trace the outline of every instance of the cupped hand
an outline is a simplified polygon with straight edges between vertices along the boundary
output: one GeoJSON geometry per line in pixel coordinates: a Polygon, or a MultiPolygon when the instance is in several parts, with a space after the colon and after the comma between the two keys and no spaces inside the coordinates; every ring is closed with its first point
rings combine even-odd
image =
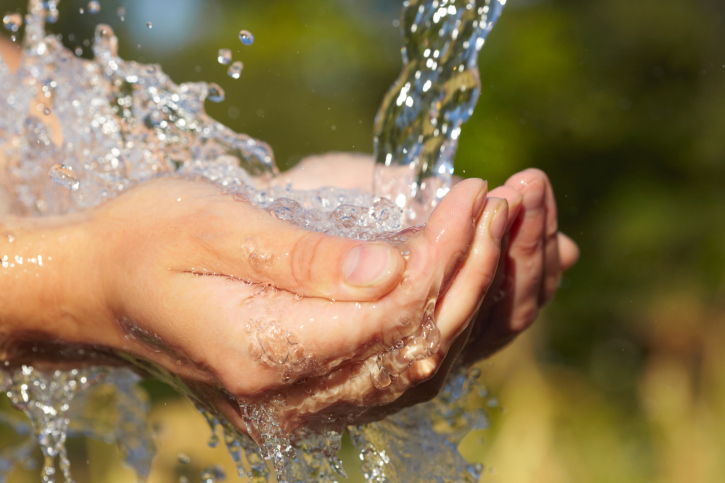
{"type": "MultiPolygon", "coordinates": [[[[393,402],[385,406],[373,408],[360,417],[361,421],[378,419],[389,413],[434,397],[445,382],[448,372],[457,360],[467,365],[490,356],[510,342],[534,322],[540,308],[552,299],[558,287],[562,272],[572,267],[579,257],[579,249],[571,239],[558,231],[556,204],[552,186],[546,174],[539,170],[530,169],[514,175],[502,186],[491,191],[486,205],[499,205],[503,199],[509,207],[502,246],[497,247],[503,254],[497,258],[489,255],[496,252],[497,246],[491,246],[492,238],[481,226],[488,222],[485,217],[479,220],[474,243],[468,258],[461,266],[454,281],[443,294],[437,308],[439,322],[445,324],[455,320],[461,331],[438,356],[437,371],[433,377],[407,391],[393,402]]],[[[370,158],[359,155],[333,154],[305,159],[298,167],[287,172],[288,180],[294,184],[297,179],[308,188],[314,188],[321,184],[337,184],[344,176],[348,181],[348,187],[362,189],[371,182],[373,167],[370,158]],[[326,165],[336,166],[340,169],[325,169],[326,165]]]]}
{"type": "MultiPolygon", "coordinates": [[[[572,267],[579,258],[579,248],[573,240],[558,230],[558,216],[553,186],[545,173],[537,169],[527,169],[510,177],[505,184],[492,190],[488,197],[507,199],[510,213],[507,224],[501,264],[488,297],[483,301],[474,332],[476,344],[469,344],[468,362],[489,356],[504,346],[534,322],[540,308],[550,301],[556,293],[562,273],[572,267]]],[[[294,168],[284,173],[278,180],[303,189],[311,189],[323,186],[341,186],[351,189],[369,190],[372,185],[374,162],[368,155],[343,153],[331,153],[304,159],[294,168]]]]}
{"type": "MultiPolygon", "coordinates": [[[[452,191],[423,229],[400,235],[394,244],[382,242],[369,243],[306,231],[280,220],[217,185],[203,181],[164,178],[144,183],[82,215],[69,227],[58,216],[52,238],[77,241],[65,253],[81,254],[58,274],[65,285],[62,310],[67,322],[53,332],[55,340],[114,352],[147,368],[160,367],[179,378],[199,404],[221,413],[243,430],[246,426],[243,406],[283,397],[288,401],[279,417],[287,433],[316,418],[328,418],[345,406],[364,407],[392,401],[409,387],[431,376],[438,369],[439,357],[460,328],[461,321],[431,325],[437,301],[469,254],[475,231],[474,221],[485,215],[486,185],[481,180],[469,180],[452,191]],[[397,343],[418,341],[398,354],[391,350],[397,343]],[[87,234],[77,240],[69,235],[78,232],[87,234]],[[381,353],[388,357],[378,364],[381,353]]],[[[18,241],[31,236],[17,231],[18,241]]],[[[63,257],[53,252],[54,263],[63,257]]]]}

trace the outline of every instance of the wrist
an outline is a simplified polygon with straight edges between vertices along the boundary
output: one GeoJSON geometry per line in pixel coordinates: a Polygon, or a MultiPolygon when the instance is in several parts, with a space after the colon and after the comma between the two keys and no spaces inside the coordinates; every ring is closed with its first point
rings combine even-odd
{"type": "Polygon", "coordinates": [[[113,331],[106,330],[108,317],[105,307],[101,280],[102,272],[98,259],[91,218],[86,214],[73,214],[56,217],[40,218],[6,217],[0,224],[0,359],[12,359],[16,347],[36,341],[80,345],[105,345],[104,340],[113,331]]]}

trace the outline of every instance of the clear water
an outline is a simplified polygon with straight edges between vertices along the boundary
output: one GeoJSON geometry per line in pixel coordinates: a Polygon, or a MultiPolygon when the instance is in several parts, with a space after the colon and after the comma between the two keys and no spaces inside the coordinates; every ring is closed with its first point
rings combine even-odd
{"type": "Polygon", "coordinates": [[[507,0],[473,0],[457,1],[435,0],[407,0],[404,4],[401,26],[403,38],[403,71],[385,97],[375,121],[375,156],[377,165],[374,191],[376,195],[394,200],[405,212],[406,223],[417,224],[424,222],[437,203],[448,191],[453,173],[453,163],[462,126],[471,116],[480,94],[480,82],[477,61],[479,52],[501,13],[507,0]]]}
{"type": "MultiPolygon", "coordinates": [[[[44,23],[58,20],[57,2],[30,0],[25,29],[23,64],[15,75],[0,61],[0,147],[9,159],[6,189],[13,195],[15,213],[38,216],[67,213],[91,208],[141,182],[161,176],[179,175],[205,178],[275,214],[278,218],[309,230],[366,240],[404,241],[403,227],[423,221],[448,189],[460,126],[471,114],[479,92],[476,56],[504,3],[475,0],[405,2],[403,18],[405,68],[383,103],[376,122],[376,194],[333,188],[305,192],[271,184],[277,172],[272,151],[265,143],[227,128],[205,114],[204,101],[222,102],[225,94],[215,83],[174,84],[157,66],[125,61],[116,56],[117,39],[109,26],[97,26],[91,62],[64,48],[58,38],[45,35],[44,23]],[[60,140],[52,123],[63,126],[60,140]]],[[[0,456],[0,475],[15,464],[26,464],[34,444],[39,444],[44,456],[43,481],[56,482],[57,470],[67,482],[72,480],[64,443],[69,435],[80,434],[117,442],[141,480],[148,474],[154,451],[144,421],[146,406],[133,386],[138,379],[130,371],[104,368],[46,372],[27,366],[3,370],[2,388],[15,406],[29,417],[32,427],[8,420],[19,434],[35,435],[14,451],[0,456]],[[113,415],[94,414],[89,403],[101,387],[111,388],[113,415]]],[[[459,371],[436,401],[409,409],[378,423],[348,429],[361,453],[368,482],[407,481],[411,472],[436,481],[476,481],[480,468],[466,464],[455,448],[465,433],[486,424],[484,412],[463,410],[476,379],[459,371]]],[[[279,425],[279,413],[285,409],[285,394],[272,394],[256,401],[239,401],[249,434],[256,435],[257,444],[208,409],[173,375],[124,353],[118,356],[173,385],[192,399],[213,430],[221,425],[225,443],[241,474],[253,481],[336,481],[345,472],[336,455],[349,420],[331,415],[327,422],[286,434],[279,425]]],[[[439,335],[431,305],[423,308],[415,330],[401,341],[357,364],[356,371],[378,390],[394,394],[395,379],[416,361],[427,357],[438,348],[439,335]]],[[[260,364],[284,364],[291,384],[305,359],[292,357],[291,335],[271,323],[247,327],[258,334],[260,364]]],[[[205,469],[202,481],[219,481],[223,476],[214,468],[205,469]]],[[[242,30],[239,41],[251,45],[253,34],[242,30]]],[[[311,389],[310,397],[326,394],[323,387],[311,389]]],[[[15,17],[3,21],[13,33],[15,17]]],[[[260,287],[259,297],[275,287],[260,287]]],[[[220,63],[229,62],[220,51],[220,63]]]]}

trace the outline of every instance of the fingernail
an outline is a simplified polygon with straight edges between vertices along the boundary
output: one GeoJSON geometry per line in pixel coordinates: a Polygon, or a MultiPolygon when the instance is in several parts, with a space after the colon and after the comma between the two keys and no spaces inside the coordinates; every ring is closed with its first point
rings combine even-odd
{"type": "Polygon", "coordinates": [[[484,181],[484,185],[478,194],[476,200],[474,201],[472,215],[475,221],[480,217],[486,203],[486,197],[488,190],[488,181],[484,181]]]}
{"type": "Polygon", "coordinates": [[[391,266],[395,260],[393,257],[397,255],[392,248],[386,245],[372,244],[359,245],[351,249],[346,258],[344,266],[344,270],[345,282],[349,285],[357,287],[368,287],[376,285],[384,280],[388,274],[392,273],[391,266]]]}
{"type": "Polygon", "coordinates": [[[489,198],[489,202],[491,205],[491,210],[495,210],[489,225],[489,231],[491,238],[499,242],[502,238],[507,224],[508,216],[508,204],[506,199],[489,198]],[[497,199],[499,202],[495,203],[497,199]]]}
{"type": "Polygon", "coordinates": [[[523,203],[526,210],[537,209],[544,206],[545,186],[543,181],[537,178],[527,184],[523,191],[523,203]]]}

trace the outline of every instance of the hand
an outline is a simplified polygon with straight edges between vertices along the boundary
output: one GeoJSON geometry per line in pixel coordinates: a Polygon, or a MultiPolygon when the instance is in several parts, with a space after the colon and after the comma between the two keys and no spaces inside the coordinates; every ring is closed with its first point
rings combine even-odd
{"type": "Polygon", "coordinates": [[[552,185],[544,172],[537,169],[529,169],[511,176],[504,185],[492,191],[490,195],[506,198],[517,213],[509,222],[510,228],[505,241],[506,246],[497,275],[488,297],[484,300],[478,317],[465,351],[465,361],[469,364],[487,357],[499,350],[527,328],[536,320],[539,310],[553,298],[559,285],[562,273],[572,267],[579,258],[579,249],[575,242],[558,230],[557,208],[552,185]]]}
{"type": "MultiPolygon", "coordinates": [[[[471,363],[491,355],[503,347],[534,322],[540,309],[553,298],[558,287],[562,272],[571,268],[578,261],[579,249],[575,242],[558,230],[557,209],[553,188],[546,174],[539,169],[528,169],[510,177],[504,185],[491,191],[489,197],[506,199],[509,206],[509,215],[500,266],[496,273],[496,278],[487,298],[482,303],[480,314],[472,331],[475,339],[469,345],[466,360],[471,363]]],[[[343,153],[330,153],[325,155],[306,158],[292,169],[284,173],[279,179],[300,189],[312,189],[324,186],[342,186],[351,189],[369,190],[372,185],[374,163],[369,156],[343,153]]]]}
{"type": "MultiPolygon", "coordinates": [[[[562,272],[572,267],[578,259],[579,249],[573,241],[557,230],[557,211],[552,187],[547,176],[541,170],[531,169],[512,176],[504,186],[494,189],[488,196],[506,200],[510,208],[503,249],[496,275],[486,295],[486,284],[478,285],[480,278],[465,279],[465,272],[462,268],[457,277],[463,281],[456,286],[478,296],[477,303],[463,303],[461,295],[453,289],[446,293],[439,308],[447,317],[468,318],[467,328],[452,344],[434,377],[409,390],[394,402],[384,407],[373,408],[360,417],[361,421],[375,420],[403,408],[435,397],[444,383],[449,370],[458,359],[469,365],[498,351],[534,322],[540,308],[554,296],[562,272]]],[[[293,182],[298,179],[308,188],[338,184],[336,177],[344,177],[357,183],[353,188],[364,189],[372,183],[372,161],[367,157],[335,154],[305,160],[286,174],[293,182]],[[340,167],[340,171],[325,168],[326,165],[340,167]]],[[[491,266],[481,262],[467,261],[467,266],[478,266],[479,273],[490,275],[491,266]]],[[[476,258],[476,247],[482,242],[478,232],[470,258],[476,258]]],[[[498,199],[492,199],[490,203],[499,203],[498,199]]]]}
{"type": "MultiPolygon", "coordinates": [[[[0,246],[28,259],[31,253],[41,253],[45,260],[41,278],[49,293],[58,294],[40,305],[51,309],[48,314],[30,316],[39,308],[33,297],[22,302],[23,314],[7,318],[21,324],[3,323],[2,346],[7,349],[3,358],[15,364],[34,361],[44,354],[36,350],[42,339],[95,348],[93,354],[127,354],[139,361],[145,359],[180,377],[199,403],[210,406],[244,429],[241,411],[236,401],[263,401],[282,393],[289,399],[286,412],[280,415],[287,431],[344,404],[365,405],[391,401],[410,385],[431,376],[437,369],[438,358],[418,361],[392,384],[374,384],[370,377],[353,377],[359,362],[366,363],[399,340],[420,332],[426,307],[444,291],[461,260],[465,259],[474,236],[474,222],[484,208],[485,186],[479,179],[462,183],[441,205],[426,227],[399,247],[326,236],[292,226],[209,183],[166,178],[144,183],[84,214],[53,218],[53,230],[32,220],[14,220],[2,228],[13,232],[14,244],[0,246]]],[[[442,351],[460,327],[440,322],[442,351]]],[[[33,287],[31,279],[20,288],[33,287]]]]}

